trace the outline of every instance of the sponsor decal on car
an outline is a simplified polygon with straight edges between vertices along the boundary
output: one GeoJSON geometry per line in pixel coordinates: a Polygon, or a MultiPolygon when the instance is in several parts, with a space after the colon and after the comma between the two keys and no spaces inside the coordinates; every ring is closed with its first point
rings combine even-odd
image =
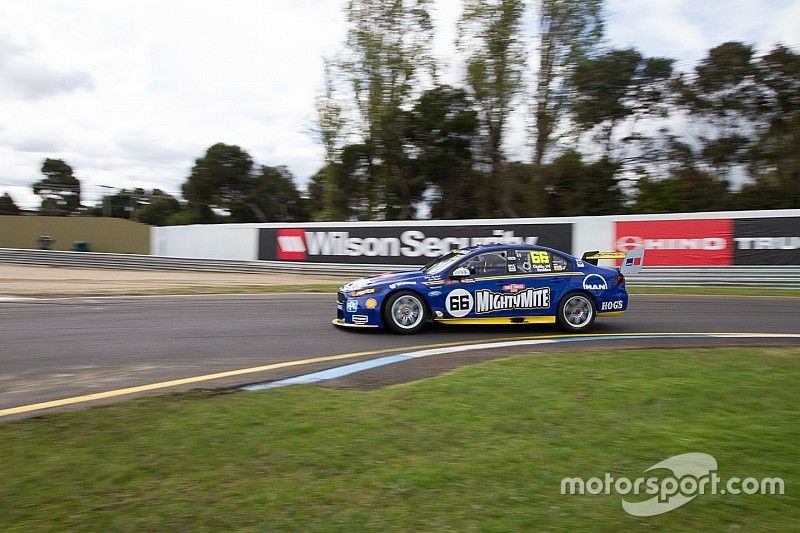
{"type": "Polygon", "coordinates": [[[370,298],[365,301],[365,307],[369,309],[373,309],[377,307],[377,300],[374,298],[370,298]]]}
{"type": "Polygon", "coordinates": [[[414,281],[402,281],[404,282],[399,282],[388,285],[390,289],[395,289],[399,287],[406,286],[413,286],[418,284],[414,281]]]}
{"type": "Polygon", "coordinates": [[[348,312],[352,313],[357,311],[358,309],[358,304],[357,300],[352,299],[348,299],[346,303],[346,308],[348,312]]]}
{"type": "Polygon", "coordinates": [[[614,301],[601,302],[601,306],[600,311],[622,310],[624,305],[623,300],[616,300],[614,301]]]}
{"type": "Polygon", "coordinates": [[[608,286],[606,280],[601,276],[597,274],[589,274],[584,278],[582,286],[586,290],[594,291],[605,290],[609,287],[608,286]]]}
{"type": "Polygon", "coordinates": [[[376,288],[368,288],[366,289],[358,290],[350,293],[350,296],[355,298],[360,297],[367,295],[372,294],[376,292],[376,288]]]}
{"type": "Polygon", "coordinates": [[[504,285],[501,287],[501,291],[504,292],[517,292],[525,289],[527,287],[523,284],[519,283],[513,283],[515,284],[510,284],[504,285]]]}
{"type": "Polygon", "coordinates": [[[428,293],[428,296],[431,297],[436,297],[441,295],[441,291],[437,291],[439,290],[435,291],[432,291],[428,293]]]}
{"type": "Polygon", "coordinates": [[[451,316],[459,318],[468,315],[472,310],[474,301],[472,295],[466,289],[455,289],[447,295],[445,304],[448,312],[451,316]]]}
{"type": "Polygon", "coordinates": [[[514,293],[498,293],[484,289],[476,291],[475,295],[476,305],[475,313],[479,314],[488,313],[499,311],[522,309],[538,309],[550,307],[550,287],[536,289],[532,288],[527,289],[514,293]]]}

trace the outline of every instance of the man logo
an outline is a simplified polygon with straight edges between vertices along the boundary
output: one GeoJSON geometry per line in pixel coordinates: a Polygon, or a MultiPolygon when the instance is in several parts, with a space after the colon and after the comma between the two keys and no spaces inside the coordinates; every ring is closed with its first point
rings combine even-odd
{"type": "Polygon", "coordinates": [[[305,237],[305,231],[301,229],[278,229],[276,241],[276,256],[278,260],[295,261],[303,261],[307,259],[307,253],[305,237]]]}
{"type": "Polygon", "coordinates": [[[605,290],[608,288],[606,280],[601,276],[597,274],[589,274],[584,278],[583,283],[583,287],[585,290],[596,291],[605,290]]]}

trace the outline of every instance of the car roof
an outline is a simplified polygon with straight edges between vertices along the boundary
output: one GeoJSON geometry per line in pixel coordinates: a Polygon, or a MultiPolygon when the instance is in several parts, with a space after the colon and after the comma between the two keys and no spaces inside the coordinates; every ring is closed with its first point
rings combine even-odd
{"type": "Polygon", "coordinates": [[[569,253],[548,247],[523,243],[517,244],[485,244],[472,246],[459,249],[470,253],[479,251],[482,252],[494,251],[513,250],[523,249],[528,250],[543,250],[573,257],[569,253]]]}

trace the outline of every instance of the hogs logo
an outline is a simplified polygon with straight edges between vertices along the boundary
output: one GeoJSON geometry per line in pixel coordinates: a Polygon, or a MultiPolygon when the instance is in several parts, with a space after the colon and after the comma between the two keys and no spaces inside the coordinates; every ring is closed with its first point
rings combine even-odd
{"type": "Polygon", "coordinates": [[[278,260],[295,261],[303,261],[307,259],[307,252],[305,234],[304,229],[278,229],[276,240],[276,256],[278,260]]]}

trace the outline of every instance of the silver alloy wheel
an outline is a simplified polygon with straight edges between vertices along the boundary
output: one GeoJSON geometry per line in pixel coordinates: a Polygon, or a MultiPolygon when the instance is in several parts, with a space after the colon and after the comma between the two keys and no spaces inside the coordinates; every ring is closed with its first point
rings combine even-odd
{"type": "Polygon", "coordinates": [[[402,329],[412,329],[419,325],[423,319],[424,315],[422,304],[416,297],[409,295],[403,295],[395,300],[392,304],[391,311],[391,316],[395,324],[402,329]]]}
{"type": "Polygon", "coordinates": [[[581,328],[586,326],[592,319],[592,305],[586,297],[581,295],[573,295],[564,304],[562,313],[564,321],[574,328],[581,328]]]}

